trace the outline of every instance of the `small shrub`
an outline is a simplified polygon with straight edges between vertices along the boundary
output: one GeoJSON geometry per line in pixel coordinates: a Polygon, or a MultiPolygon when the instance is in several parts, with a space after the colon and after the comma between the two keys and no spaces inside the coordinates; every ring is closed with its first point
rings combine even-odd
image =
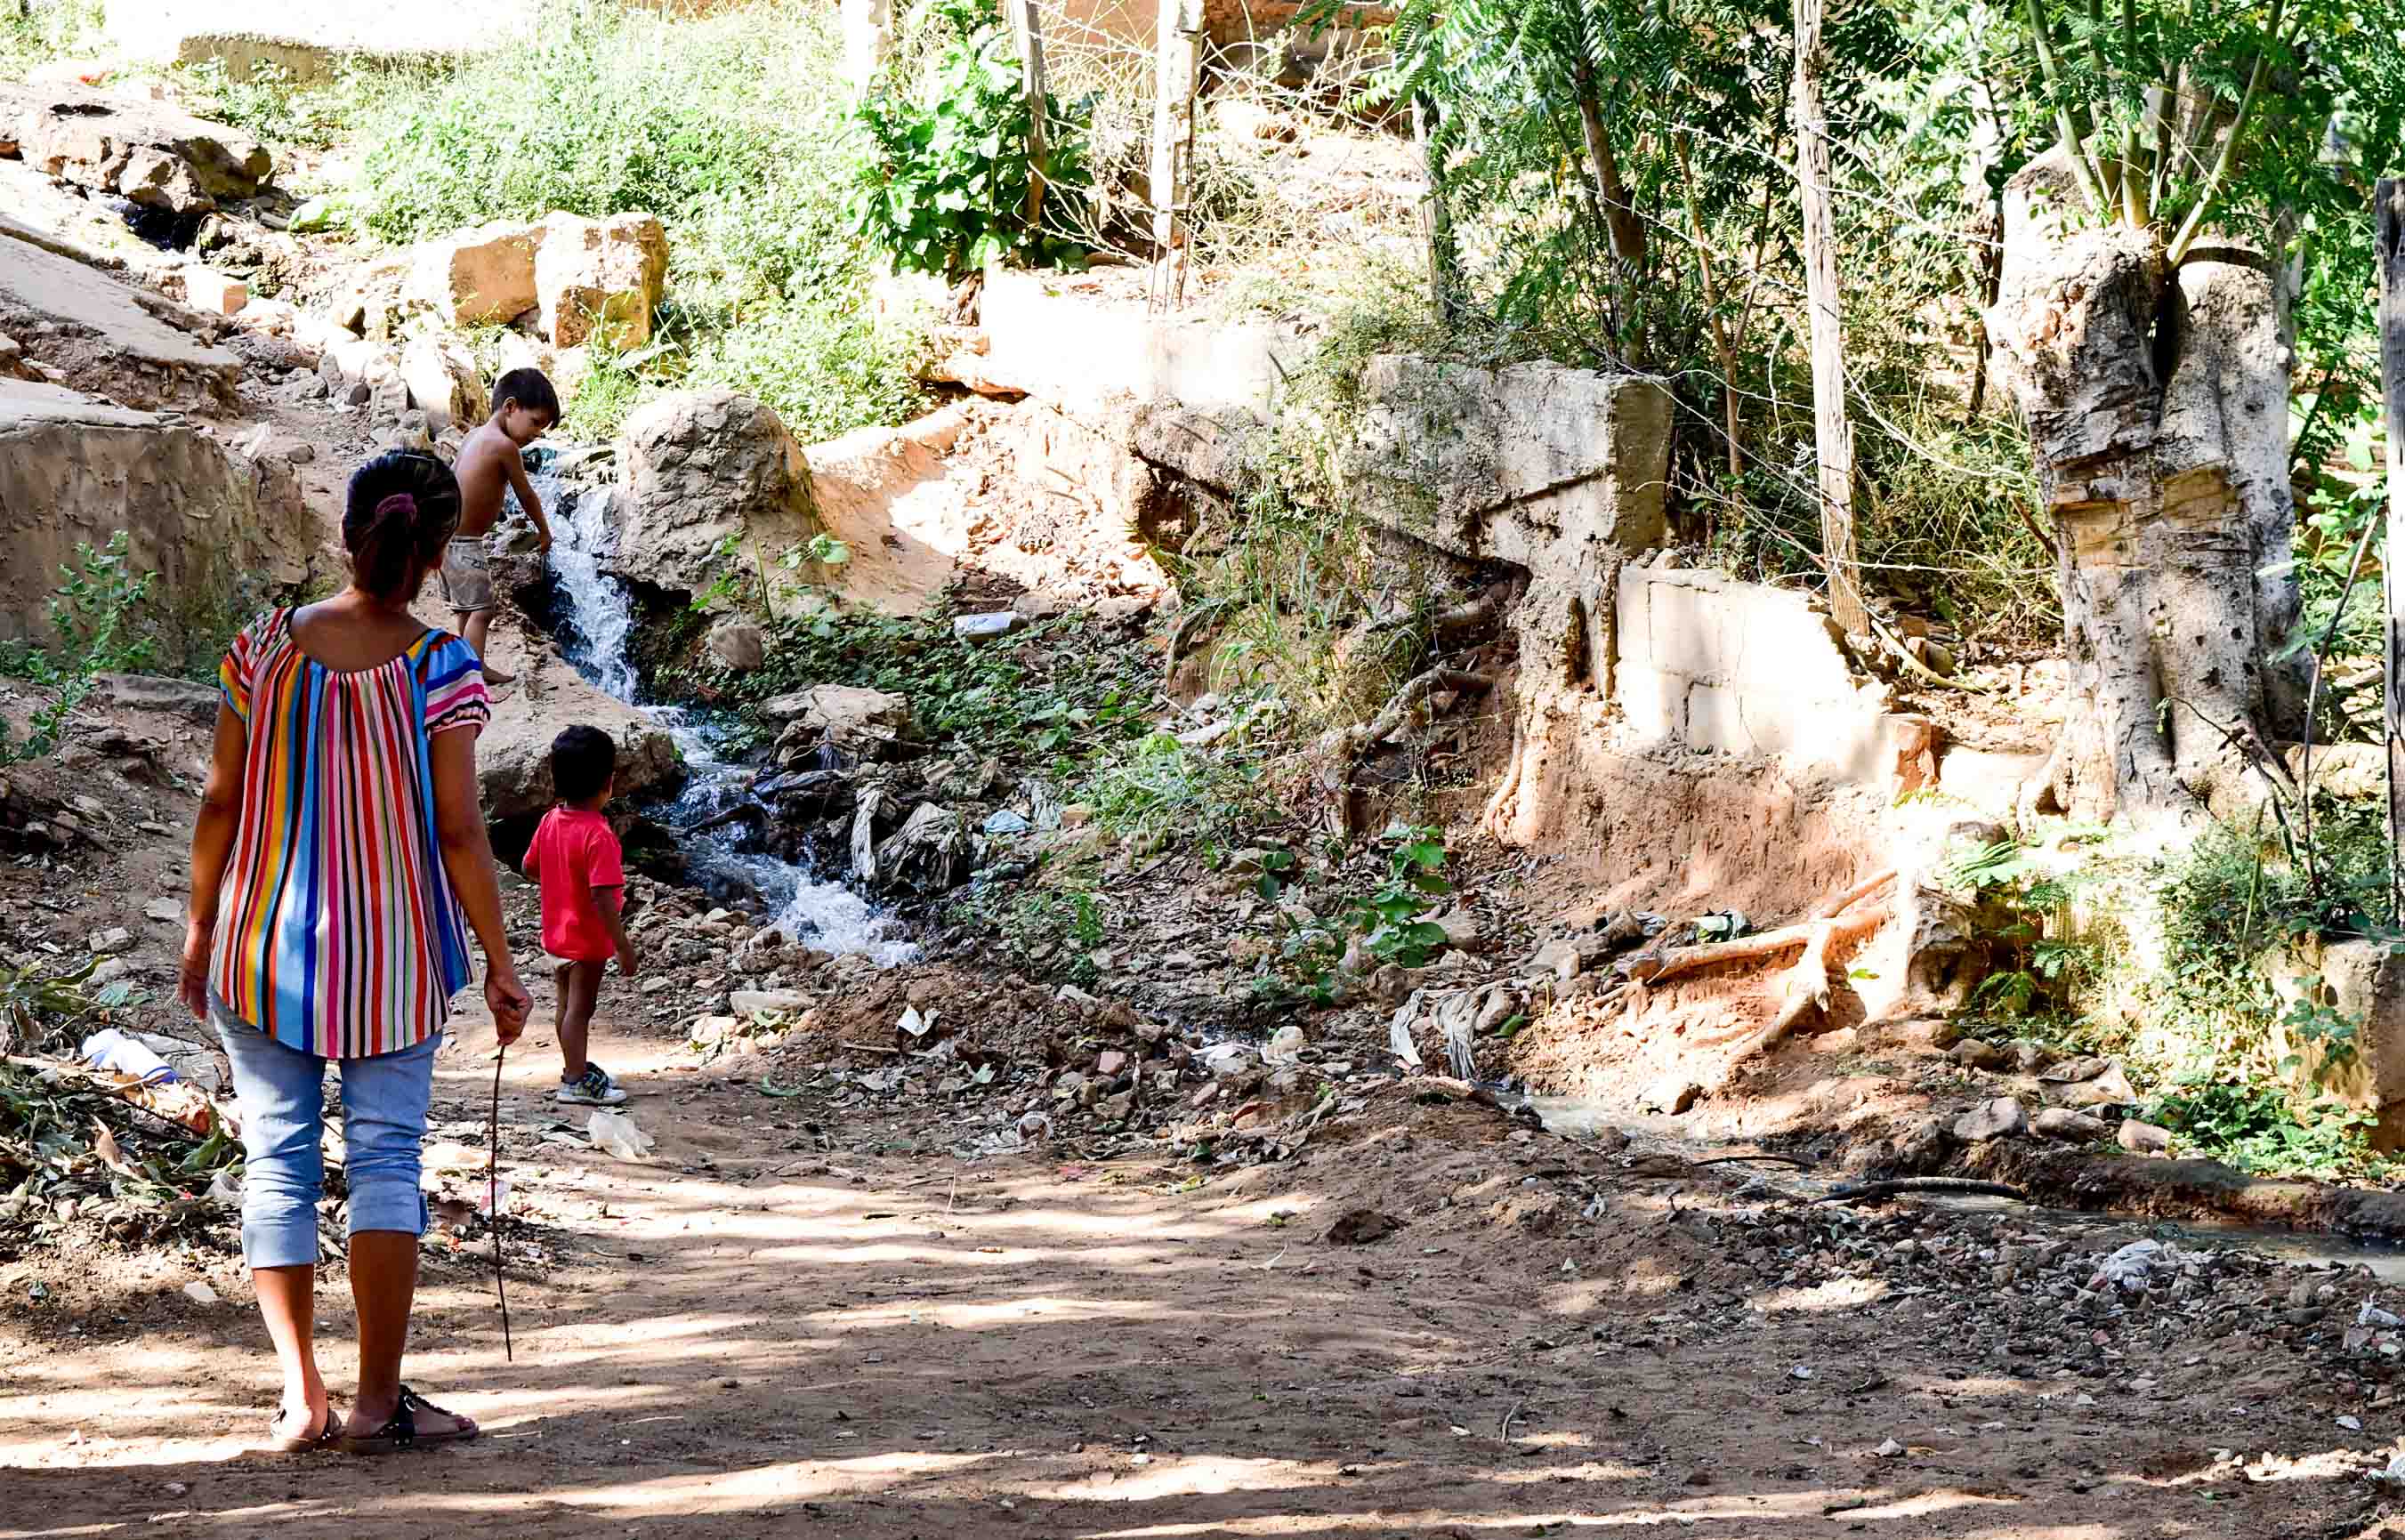
{"type": "Polygon", "coordinates": [[[73,713],[90,693],[95,677],[105,672],[140,672],[154,665],[162,651],[155,628],[146,612],[157,574],[134,572],[128,558],[128,537],[120,530],[101,550],[79,542],[76,564],[62,568],[63,581],[47,607],[50,628],[59,640],[51,649],[16,643],[0,646],[0,674],[31,682],[47,696],[34,713],[28,736],[21,743],[8,742],[0,725],[0,763],[41,757],[56,749],[73,713]]]}
{"type": "MultiPolygon", "coordinates": [[[[856,230],[903,271],[935,273],[953,281],[1003,256],[1021,256],[1034,266],[1081,261],[1082,250],[1027,220],[1027,199],[1036,173],[1031,152],[1035,106],[1027,99],[1012,37],[995,0],[935,0],[931,11],[943,37],[922,80],[868,95],[856,112],[865,147],[855,171],[851,212],[856,230]]],[[[1082,200],[1090,182],[1083,138],[1087,109],[1048,96],[1042,105],[1048,146],[1041,173],[1045,199],[1082,200]]]]}

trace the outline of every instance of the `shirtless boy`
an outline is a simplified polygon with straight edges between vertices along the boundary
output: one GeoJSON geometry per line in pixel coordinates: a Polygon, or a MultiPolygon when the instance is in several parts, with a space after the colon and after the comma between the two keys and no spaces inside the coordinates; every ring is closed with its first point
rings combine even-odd
{"type": "MultiPolygon", "coordinates": [[[[491,416],[468,438],[454,465],[461,494],[461,518],[439,570],[445,599],[457,616],[457,628],[483,660],[496,603],[485,538],[500,517],[504,490],[513,493],[539,532],[541,551],[547,553],[554,542],[550,525],[525,472],[523,450],[556,423],[560,410],[556,389],[539,370],[522,369],[504,373],[493,388],[491,416]]],[[[489,684],[507,684],[515,678],[485,665],[484,671],[489,684]]]]}

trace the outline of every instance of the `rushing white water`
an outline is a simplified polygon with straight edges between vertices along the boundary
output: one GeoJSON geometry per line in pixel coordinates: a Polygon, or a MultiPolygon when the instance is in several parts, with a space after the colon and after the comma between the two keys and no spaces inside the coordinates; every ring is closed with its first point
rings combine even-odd
{"type": "Polygon", "coordinates": [[[627,646],[637,620],[626,586],[605,568],[616,540],[608,489],[572,486],[547,473],[531,478],[537,494],[550,511],[556,539],[549,558],[568,609],[565,651],[570,662],[599,689],[644,712],[671,735],[689,772],[683,789],[662,819],[679,833],[679,846],[696,875],[755,890],[773,912],[772,923],[790,938],[827,952],[868,954],[883,967],[912,959],[919,951],[902,936],[900,922],[839,883],[822,880],[805,867],[766,853],[738,850],[724,832],[692,833],[694,827],[743,797],[750,772],[722,756],[708,731],[681,709],[642,703],[627,646]]]}

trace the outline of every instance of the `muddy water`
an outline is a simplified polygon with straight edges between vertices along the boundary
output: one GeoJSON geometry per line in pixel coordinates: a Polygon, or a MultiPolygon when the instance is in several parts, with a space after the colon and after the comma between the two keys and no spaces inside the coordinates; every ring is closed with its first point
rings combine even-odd
{"type": "MultiPolygon", "coordinates": [[[[2405,1282],[2405,1248],[2329,1235],[2207,1221],[2166,1221],[2110,1211],[2095,1212],[2024,1203],[2002,1197],[1929,1193],[1898,1195],[1894,1199],[1958,1212],[1990,1212],[2009,1216],[2015,1224],[2055,1233],[2102,1250],[2145,1234],[2195,1248],[2244,1251],[2296,1267],[2365,1267],[2384,1282],[2405,1282]]],[[[1601,1127],[1614,1127],[1630,1135],[1634,1149],[1697,1157],[1716,1151],[1681,1137],[1675,1125],[1585,1098],[1535,1097],[1530,1103],[1549,1130],[1572,1139],[1592,1138],[1601,1127]]],[[[1749,1168],[1766,1176],[1779,1192],[1808,1198],[1821,1197],[1847,1179],[1832,1171],[1802,1171],[1768,1164],[1749,1168]]]]}
{"type": "Polygon", "coordinates": [[[672,833],[690,868],[707,888],[748,889],[759,893],[775,926],[795,940],[832,953],[865,953],[887,966],[918,957],[897,918],[842,885],[807,868],[764,853],[741,850],[725,833],[694,833],[695,827],[745,796],[752,772],[725,756],[711,725],[679,708],[644,701],[627,645],[637,622],[630,592],[605,569],[614,540],[610,492],[541,473],[533,478],[538,495],[554,513],[555,543],[549,560],[567,610],[562,647],[570,662],[594,685],[648,715],[675,740],[688,770],[680,796],[655,815],[672,833]]]}

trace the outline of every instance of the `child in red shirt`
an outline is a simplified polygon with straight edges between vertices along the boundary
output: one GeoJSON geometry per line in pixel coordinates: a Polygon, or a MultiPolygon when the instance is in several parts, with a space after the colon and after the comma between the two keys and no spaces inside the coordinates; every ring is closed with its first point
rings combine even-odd
{"type": "Polygon", "coordinates": [[[606,1106],[624,1102],[627,1093],[587,1055],[589,1029],[606,963],[614,955],[626,977],[638,972],[639,956],[622,923],[623,866],[621,844],[600,811],[614,791],[614,744],[606,732],[580,725],[560,733],[550,749],[556,802],[541,820],[523,860],[525,874],[541,885],[543,949],[557,962],[558,1036],[564,1070],[556,1099],[564,1103],[606,1106]]]}

